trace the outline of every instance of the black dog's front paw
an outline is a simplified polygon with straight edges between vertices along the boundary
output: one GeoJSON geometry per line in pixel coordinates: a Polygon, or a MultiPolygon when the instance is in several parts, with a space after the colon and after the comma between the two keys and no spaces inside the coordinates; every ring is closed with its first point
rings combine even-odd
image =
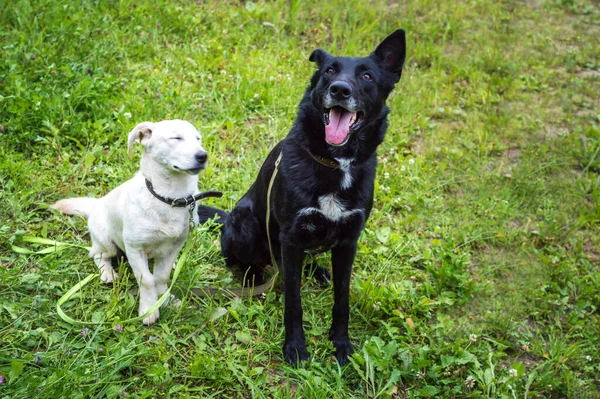
{"type": "Polygon", "coordinates": [[[341,366],[345,365],[348,361],[348,357],[353,353],[353,347],[348,339],[343,339],[345,340],[340,340],[333,343],[336,350],[335,355],[338,362],[341,366]]]}
{"type": "Polygon", "coordinates": [[[310,358],[304,342],[286,342],[283,347],[284,359],[290,364],[295,366],[301,361],[310,361],[310,358]]]}

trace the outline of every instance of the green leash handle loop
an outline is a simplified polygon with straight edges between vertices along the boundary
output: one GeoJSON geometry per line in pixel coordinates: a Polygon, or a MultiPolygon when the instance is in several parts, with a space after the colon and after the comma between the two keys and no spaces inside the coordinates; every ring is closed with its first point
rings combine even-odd
{"type": "Polygon", "coordinates": [[[79,321],[74,319],[69,316],[62,310],[61,305],[69,300],[73,295],[81,290],[85,286],[94,278],[99,276],[99,274],[90,274],[84,279],[79,282],[63,295],[58,301],[56,307],[57,312],[60,317],[65,321],[70,324],[75,325],[93,325],[108,324],[110,323],[79,321]]]}

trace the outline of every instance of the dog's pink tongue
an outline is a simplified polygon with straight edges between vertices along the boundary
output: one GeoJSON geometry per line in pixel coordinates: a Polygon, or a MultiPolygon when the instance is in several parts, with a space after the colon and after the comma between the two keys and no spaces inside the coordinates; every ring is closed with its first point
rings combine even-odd
{"type": "Polygon", "coordinates": [[[347,111],[342,108],[334,107],[329,111],[329,124],[325,127],[326,141],[332,144],[338,145],[344,142],[349,132],[349,124],[353,113],[347,111]]]}

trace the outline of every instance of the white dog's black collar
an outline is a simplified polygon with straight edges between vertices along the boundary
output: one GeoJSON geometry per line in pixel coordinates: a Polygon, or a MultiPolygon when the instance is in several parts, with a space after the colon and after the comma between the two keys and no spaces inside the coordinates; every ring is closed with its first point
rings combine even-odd
{"type": "Polygon", "coordinates": [[[197,201],[204,198],[209,197],[222,197],[222,192],[216,191],[209,191],[203,192],[193,195],[187,197],[173,198],[164,197],[160,195],[154,191],[152,183],[147,179],[145,179],[146,185],[151,194],[156,198],[161,201],[173,207],[186,207],[193,204],[197,201]]]}

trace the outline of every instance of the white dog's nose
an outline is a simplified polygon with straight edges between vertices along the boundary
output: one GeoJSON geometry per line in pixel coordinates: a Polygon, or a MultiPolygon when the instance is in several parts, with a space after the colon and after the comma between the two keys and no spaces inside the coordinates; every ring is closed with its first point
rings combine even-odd
{"type": "Polygon", "coordinates": [[[207,152],[205,151],[200,151],[196,153],[195,158],[198,162],[202,164],[206,162],[207,160],[207,152]]]}

